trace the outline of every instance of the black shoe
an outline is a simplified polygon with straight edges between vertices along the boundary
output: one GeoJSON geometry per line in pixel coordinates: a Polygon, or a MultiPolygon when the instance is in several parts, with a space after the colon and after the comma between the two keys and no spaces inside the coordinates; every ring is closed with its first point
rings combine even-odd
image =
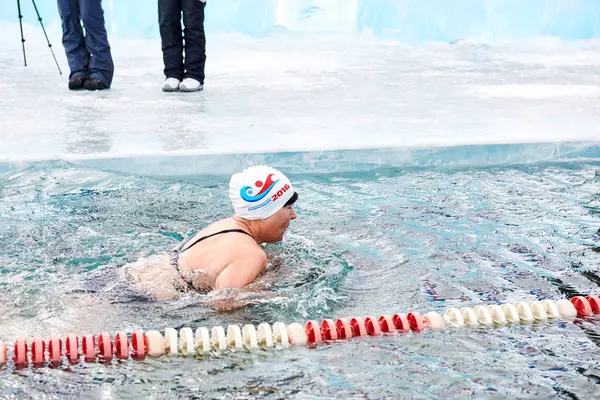
{"type": "Polygon", "coordinates": [[[73,76],[69,81],[68,86],[70,90],[78,90],[83,89],[85,80],[85,78],[81,76],[73,76]]]}
{"type": "Polygon", "coordinates": [[[87,90],[101,90],[109,88],[103,83],[103,82],[96,78],[93,78],[85,80],[84,84],[84,88],[87,90]]]}

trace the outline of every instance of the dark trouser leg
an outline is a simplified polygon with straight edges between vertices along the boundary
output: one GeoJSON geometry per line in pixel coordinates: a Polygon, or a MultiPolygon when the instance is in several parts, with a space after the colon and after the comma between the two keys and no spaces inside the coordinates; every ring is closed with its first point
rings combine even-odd
{"type": "Polygon", "coordinates": [[[62,42],[66,55],[70,70],[69,78],[76,76],[88,77],[88,70],[90,58],[90,54],[86,48],[83,32],[80,21],[80,13],[79,0],[58,0],[58,8],[62,23],[62,42]]]}
{"type": "Polygon", "coordinates": [[[85,42],[87,49],[91,55],[90,62],[90,77],[100,79],[107,87],[111,87],[114,71],[114,66],[106,31],[101,0],[80,0],[81,18],[86,31],[85,42]]]}
{"type": "Polygon", "coordinates": [[[204,11],[206,3],[196,0],[182,0],[183,10],[183,19],[185,28],[184,32],[185,48],[185,77],[193,78],[204,84],[205,75],[206,47],[206,41],[204,27],[204,11]]]}
{"type": "MultiPolygon", "coordinates": [[[[164,69],[164,73],[167,78],[175,78],[181,81],[184,77],[183,54],[183,44],[181,22],[182,0],[158,0],[159,28],[162,46],[164,69]]],[[[195,0],[199,3],[201,1],[195,0]]]]}

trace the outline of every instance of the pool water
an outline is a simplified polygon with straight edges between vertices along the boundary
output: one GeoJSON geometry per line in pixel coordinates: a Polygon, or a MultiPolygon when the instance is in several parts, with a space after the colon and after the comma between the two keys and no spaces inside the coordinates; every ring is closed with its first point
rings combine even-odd
{"type": "MultiPolygon", "coordinates": [[[[449,307],[561,298],[600,292],[600,163],[598,157],[576,160],[486,165],[382,165],[329,172],[324,168],[284,169],[301,195],[295,208],[298,215],[282,243],[265,246],[272,263],[260,278],[270,295],[248,299],[250,304],[231,311],[216,311],[209,306],[210,295],[189,294],[172,301],[156,302],[126,290],[116,276],[117,269],[126,263],[167,250],[211,221],[230,215],[226,174],[174,176],[145,175],[58,161],[35,162],[5,169],[0,176],[0,338],[9,345],[17,336],[58,335],[175,328],[282,321],[286,323],[414,311],[443,311],[449,307]]],[[[539,325],[460,329],[362,338],[310,348],[216,354],[206,358],[168,358],[17,370],[0,368],[0,386],[6,398],[179,398],[490,398],[594,398],[600,382],[600,322],[597,317],[573,322],[556,321],[539,325]]]]}

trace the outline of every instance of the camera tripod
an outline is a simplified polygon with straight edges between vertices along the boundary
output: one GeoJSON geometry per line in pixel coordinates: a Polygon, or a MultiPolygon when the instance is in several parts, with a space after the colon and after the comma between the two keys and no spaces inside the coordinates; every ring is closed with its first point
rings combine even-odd
{"type": "MultiPolygon", "coordinates": [[[[60,74],[62,75],[62,72],[60,68],[56,58],[53,51],[52,46],[49,40],[44,26],[36,4],[34,0],[32,0],[33,5],[47,41],[49,47],[55,62],[60,74]]],[[[18,15],[19,19],[21,38],[23,52],[24,64],[27,67],[27,63],[25,49],[25,41],[23,33],[22,19],[23,17],[21,11],[21,7],[20,0],[17,0],[18,15]]]]}

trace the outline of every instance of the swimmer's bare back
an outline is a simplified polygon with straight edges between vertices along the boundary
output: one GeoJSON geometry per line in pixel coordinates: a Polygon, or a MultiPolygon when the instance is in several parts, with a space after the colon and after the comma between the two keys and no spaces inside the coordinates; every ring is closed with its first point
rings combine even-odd
{"type": "Polygon", "coordinates": [[[182,293],[193,290],[202,293],[206,293],[216,289],[233,288],[243,288],[252,282],[267,265],[266,255],[244,226],[231,219],[226,219],[210,225],[182,244],[174,259],[167,254],[161,254],[141,259],[122,268],[122,277],[133,283],[138,290],[157,300],[168,300],[176,297],[182,293]]]}
{"type": "Polygon", "coordinates": [[[182,247],[178,259],[179,267],[183,276],[191,276],[192,283],[203,287],[210,286],[214,289],[233,288],[242,288],[251,283],[267,265],[267,258],[264,251],[253,238],[252,233],[244,224],[229,218],[212,224],[199,232],[182,247]]]}

